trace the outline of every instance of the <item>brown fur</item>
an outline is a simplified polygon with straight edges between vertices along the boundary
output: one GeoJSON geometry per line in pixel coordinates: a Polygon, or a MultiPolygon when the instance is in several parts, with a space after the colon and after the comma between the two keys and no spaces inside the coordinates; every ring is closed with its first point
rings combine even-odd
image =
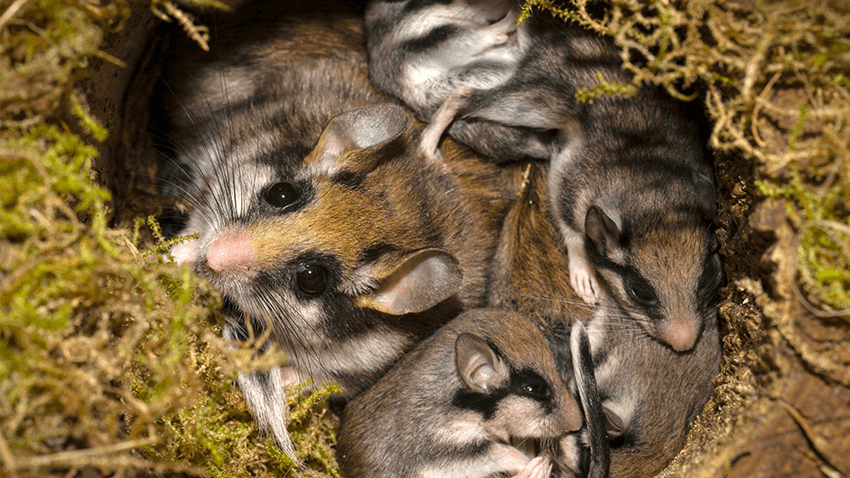
{"type": "Polygon", "coordinates": [[[538,319],[541,323],[552,324],[564,321],[567,329],[572,320],[588,321],[595,309],[584,304],[571,287],[568,276],[568,261],[566,253],[560,245],[561,241],[548,215],[548,207],[545,200],[545,181],[546,167],[537,163],[527,165],[527,176],[504,220],[496,252],[491,267],[490,305],[511,308],[538,319]]]}
{"type": "Polygon", "coordinates": [[[411,123],[398,105],[359,114],[386,99],[369,84],[358,17],[317,3],[313,13],[284,12],[278,2],[241,11],[218,26],[217,52],[175,57],[173,70],[165,74],[171,131],[179,157],[174,162],[171,193],[193,210],[183,233],[200,233],[200,239],[182,244],[185,258],[238,308],[224,332],[231,339],[244,339],[247,333],[242,314],[253,320],[255,333],[270,325],[273,337],[290,358],[287,369],[240,376],[240,384],[262,427],[271,428],[281,444],[286,447],[285,419],[280,408],[280,377],[295,380],[315,379],[316,384],[338,382],[345,398],[374,383],[402,353],[464,309],[486,303],[486,271],[517,173],[488,164],[449,142],[442,149],[448,167],[425,166],[415,152],[421,125],[411,123]],[[275,210],[264,197],[272,184],[295,184],[302,202],[290,210],[275,210]],[[296,278],[307,264],[327,268],[328,287],[314,294],[299,292],[296,278]],[[432,259],[439,275],[426,287],[406,281],[410,270],[432,259]],[[206,254],[212,244],[217,254],[214,267],[206,254]]]}
{"type": "MultiPolygon", "coordinates": [[[[545,168],[533,163],[529,169],[528,179],[506,217],[491,270],[493,276],[490,294],[490,304],[513,308],[535,317],[548,325],[551,343],[562,374],[571,377],[571,359],[564,343],[572,321],[579,320],[585,323],[591,339],[595,373],[603,405],[616,412],[627,412],[637,419],[625,424],[624,439],[612,442],[610,478],[652,476],[663,468],[682,447],[689,423],[699,412],[711,392],[713,378],[719,370],[720,348],[717,318],[708,321],[694,348],[686,353],[678,353],[648,335],[608,297],[597,307],[586,306],[569,285],[567,253],[562,248],[559,237],[547,215],[545,197],[545,168]]],[[[657,266],[648,255],[646,267],[657,266]]],[[[567,462],[561,465],[568,468],[576,464],[567,462]]],[[[576,446],[575,442],[565,441],[568,446],[576,446]]],[[[569,458],[569,450],[561,450],[569,458]]]]}

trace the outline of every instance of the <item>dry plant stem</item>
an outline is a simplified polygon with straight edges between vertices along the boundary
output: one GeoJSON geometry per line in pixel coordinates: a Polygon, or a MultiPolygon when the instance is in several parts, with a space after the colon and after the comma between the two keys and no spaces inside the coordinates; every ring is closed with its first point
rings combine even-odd
{"type": "Polygon", "coordinates": [[[766,101],[768,95],[777,80],[781,77],[781,73],[777,71],[764,87],[761,93],[757,98],[753,108],[751,124],[752,132],[754,140],[759,148],[763,148],[767,145],[761,138],[758,131],[758,126],[759,112],[761,107],[766,101]]]}
{"type": "Polygon", "coordinates": [[[0,30],[2,30],[9,21],[14,17],[16,13],[24,7],[30,0],[15,0],[6,10],[0,17],[0,30]]]}
{"type": "Polygon", "coordinates": [[[5,439],[0,432],[0,461],[2,461],[3,469],[8,473],[12,473],[15,469],[15,462],[14,457],[5,439]]]}
{"type": "Polygon", "coordinates": [[[209,51],[208,40],[208,29],[204,26],[195,26],[192,17],[181,10],[171,2],[167,0],[154,0],[151,6],[151,12],[165,21],[171,22],[171,18],[176,19],[190,37],[197,42],[204,51],[209,51]],[[157,7],[160,5],[165,9],[166,13],[161,12],[157,7]]]}
{"type": "Polygon", "coordinates": [[[815,373],[833,381],[837,382],[846,387],[850,387],[850,370],[842,363],[837,363],[830,360],[823,355],[813,351],[795,331],[793,323],[794,319],[788,308],[787,300],[781,305],[771,300],[759,282],[751,279],[742,279],[737,282],[738,286],[756,298],[756,303],[764,312],[765,317],[772,321],[782,337],[794,351],[802,361],[807,366],[815,373]]]}
{"type": "Polygon", "coordinates": [[[807,439],[818,456],[834,469],[838,471],[846,477],[850,473],[850,464],[841,458],[839,454],[832,445],[812,430],[808,423],[795,407],[783,400],[779,400],[780,403],[803,431],[807,439]]]}

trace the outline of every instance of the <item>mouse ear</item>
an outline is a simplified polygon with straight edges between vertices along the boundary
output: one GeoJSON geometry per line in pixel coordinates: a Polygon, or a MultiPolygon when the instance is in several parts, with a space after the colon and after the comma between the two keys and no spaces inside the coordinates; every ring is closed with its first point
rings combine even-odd
{"type": "Polygon", "coordinates": [[[602,255],[610,258],[613,251],[619,247],[621,232],[617,225],[602,209],[595,205],[592,205],[587,212],[585,220],[585,228],[586,244],[602,255]]]}
{"type": "Polygon", "coordinates": [[[502,360],[484,340],[470,333],[463,333],[458,336],[455,343],[455,355],[457,371],[461,379],[470,390],[479,393],[487,393],[508,382],[508,369],[502,360]]]}
{"type": "Polygon", "coordinates": [[[609,441],[618,438],[623,434],[625,426],[622,419],[618,415],[608,408],[603,406],[602,408],[607,424],[606,422],[607,433],[609,441]]]}
{"type": "Polygon", "coordinates": [[[398,148],[392,147],[408,127],[409,118],[404,109],[397,105],[387,103],[372,105],[343,113],[333,118],[324,130],[315,148],[305,160],[305,165],[326,167],[331,171],[341,169],[353,172],[368,172],[389,155],[399,153],[398,148]]]}
{"type": "Polygon", "coordinates": [[[373,309],[393,315],[421,312],[430,309],[457,292],[460,287],[463,275],[459,262],[452,254],[440,249],[424,249],[405,256],[399,261],[389,266],[379,267],[372,275],[382,283],[377,289],[356,298],[355,303],[359,306],[373,309]]]}

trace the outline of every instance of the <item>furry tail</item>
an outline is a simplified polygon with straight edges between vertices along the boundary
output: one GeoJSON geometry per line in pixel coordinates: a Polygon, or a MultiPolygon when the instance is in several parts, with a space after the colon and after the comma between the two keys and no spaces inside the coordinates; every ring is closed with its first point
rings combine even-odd
{"type": "Polygon", "coordinates": [[[587,478],[604,478],[608,476],[610,461],[610,451],[608,441],[606,419],[601,405],[593,368],[588,335],[584,326],[580,321],[575,321],[572,327],[570,335],[570,346],[576,383],[585,417],[590,447],[590,463],[587,478]]]}

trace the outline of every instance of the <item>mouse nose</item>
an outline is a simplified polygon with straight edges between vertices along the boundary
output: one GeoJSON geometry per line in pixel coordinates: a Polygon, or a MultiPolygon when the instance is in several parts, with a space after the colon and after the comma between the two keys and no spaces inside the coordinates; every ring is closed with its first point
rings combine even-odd
{"type": "Polygon", "coordinates": [[[680,316],[673,319],[667,325],[664,332],[665,340],[673,349],[679,352],[684,352],[692,349],[695,345],[699,332],[699,327],[697,322],[680,316]]]}
{"type": "Polygon", "coordinates": [[[215,240],[208,246],[204,257],[209,268],[218,273],[228,272],[237,269],[246,267],[254,263],[254,251],[250,239],[244,235],[228,232],[215,240]]]}

